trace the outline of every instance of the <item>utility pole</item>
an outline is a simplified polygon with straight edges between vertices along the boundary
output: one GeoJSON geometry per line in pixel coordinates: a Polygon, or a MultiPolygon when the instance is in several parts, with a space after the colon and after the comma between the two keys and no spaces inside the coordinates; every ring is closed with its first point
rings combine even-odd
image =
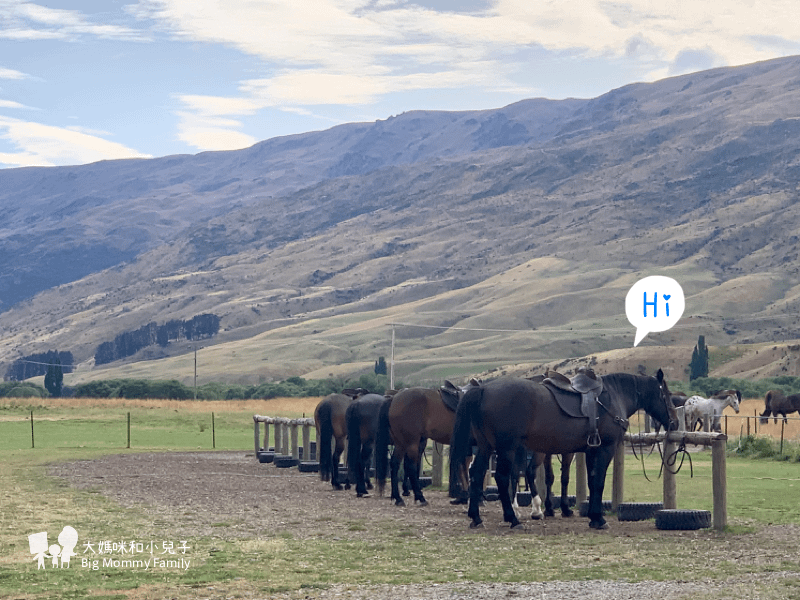
{"type": "Polygon", "coordinates": [[[394,359],[395,337],[395,326],[393,322],[392,327],[391,349],[390,364],[390,378],[389,385],[390,389],[394,390],[394,359]]]}

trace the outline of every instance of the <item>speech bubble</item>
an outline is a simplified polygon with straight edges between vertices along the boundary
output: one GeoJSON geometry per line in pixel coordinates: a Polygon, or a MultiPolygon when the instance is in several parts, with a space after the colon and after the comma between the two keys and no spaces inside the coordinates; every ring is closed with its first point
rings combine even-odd
{"type": "Polygon", "coordinates": [[[649,332],[663,332],[673,327],[680,320],[685,308],[685,299],[681,285],[674,279],[664,276],[648,276],[636,282],[631,288],[626,296],[625,305],[626,316],[629,321],[636,329],[634,348],[649,332]]]}

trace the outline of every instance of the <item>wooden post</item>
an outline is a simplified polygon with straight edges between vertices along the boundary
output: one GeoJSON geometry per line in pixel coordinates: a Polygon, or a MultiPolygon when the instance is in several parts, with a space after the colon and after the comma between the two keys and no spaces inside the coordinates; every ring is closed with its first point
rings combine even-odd
{"type": "MultiPolygon", "coordinates": [[[[663,505],[664,509],[677,509],[676,479],[676,474],[674,473],[675,465],[671,465],[665,464],[663,472],[663,505]]],[[[666,461],[670,457],[674,456],[677,449],[677,445],[668,435],[664,442],[664,459],[666,461]]]]}
{"type": "Polygon", "coordinates": [[[131,419],[130,412],[128,412],[127,415],[127,448],[130,448],[130,444],[131,438],[130,434],[131,428],[131,419]]]}
{"type": "Polygon", "coordinates": [[[577,453],[575,457],[575,464],[576,474],[575,478],[576,486],[576,502],[578,506],[588,499],[588,484],[585,453],[577,453]]]}
{"type": "Polygon", "coordinates": [[[291,440],[291,455],[293,459],[299,459],[298,429],[298,425],[296,420],[292,420],[289,424],[291,440]]]}
{"type": "Polygon", "coordinates": [[[213,411],[212,414],[212,449],[215,449],[216,445],[215,444],[215,416],[213,411]]]}
{"type": "Polygon", "coordinates": [[[34,421],[33,412],[31,409],[30,413],[31,431],[31,437],[32,449],[35,448],[34,433],[34,421]]]}
{"type": "Polygon", "coordinates": [[[747,429],[747,435],[749,438],[750,434],[750,416],[746,417],[747,429]]]}
{"type": "Polygon", "coordinates": [[[259,422],[255,415],[253,418],[254,422],[254,438],[255,454],[257,458],[260,449],[259,430],[259,422]]]}
{"type": "Polygon", "coordinates": [[[432,455],[432,485],[435,487],[439,487],[443,485],[443,445],[434,441],[432,455]]]}
{"type": "Polygon", "coordinates": [[[269,451],[269,442],[270,438],[269,431],[269,423],[266,421],[264,421],[264,442],[263,447],[265,451],[269,451]]]}
{"type": "Polygon", "coordinates": [[[276,454],[282,453],[283,448],[283,444],[282,425],[276,420],[273,421],[274,439],[274,449],[276,454]]]}
{"type": "Polygon", "coordinates": [[[713,504],[713,528],[716,530],[724,530],[727,525],[727,510],[726,467],[726,439],[719,438],[712,441],[712,482],[713,504]]]}
{"type": "Polygon", "coordinates": [[[303,426],[303,431],[302,435],[303,439],[303,461],[312,461],[311,454],[310,427],[309,422],[305,422],[303,426]]]}
{"type": "Polygon", "coordinates": [[[612,510],[616,511],[619,504],[624,501],[624,474],[625,452],[625,447],[624,440],[620,440],[616,447],[613,462],[612,495],[612,510]]]}

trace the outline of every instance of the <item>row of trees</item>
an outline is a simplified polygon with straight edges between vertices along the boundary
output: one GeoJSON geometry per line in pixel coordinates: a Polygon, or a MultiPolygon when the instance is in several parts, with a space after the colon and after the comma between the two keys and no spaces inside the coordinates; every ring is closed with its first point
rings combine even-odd
{"type": "Polygon", "coordinates": [[[73,357],[72,352],[51,350],[50,351],[28,355],[14,361],[8,369],[5,376],[5,380],[18,381],[22,381],[34,377],[46,375],[50,366],[55,365],[60,365],[63,373],[72,373],[73,357]]]}
{"type": "Polygon", "coordinates": [[[157,345],[165,348],[170,342],[181,340],[193,341],[211,337],[219,332],[220,318],[213,314],[200,314],[188,321],[178,320],[171,320],[162,326],[152,322],[134,331],[126,332],[117,335],[113,342],[105,342],[99,345],[95,354],[95,364],[100,365],[131,356],[147,347],[157,345]]]}

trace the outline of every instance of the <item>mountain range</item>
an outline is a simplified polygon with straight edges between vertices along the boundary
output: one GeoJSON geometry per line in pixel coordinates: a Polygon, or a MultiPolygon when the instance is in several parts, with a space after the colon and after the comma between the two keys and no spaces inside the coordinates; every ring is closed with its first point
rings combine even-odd
{"type": "MultiPolygon", "coordinates": [[[[70,351],[77,364],[74,381],[114,376],[190,379],[195,341],[146,348],[130,358],[97,368],[92,360],[98,345],[146,325],[211,313],[220,317],[220,333],[202,342],[200,379],[260,381],[293,375],[322,376],[355,373],[394,353],[399,375],[419,381],[435,381],[515,363],[541,363],[626,349],[627,358],[690,351],[699,334],[731,360],[765,344],[771,347],[799,338],[800,134],[800,58],[793,57],[625,86],[593,99],[526,100],[498,109],[460,112],[412,111],[372,123],[343,124],[328,130],[271,139],[243,150],[96,163],[82,166],[0,170],[0,330],[0,364],[47,350],[70,351]],[[639,278],[652,274],[670,275],[683,285],[687,310],[673,330],[649,336],[633,350],[633,329],[623,314],[625,293],[639,278]]],[[[672,376],[684,376],[678,360],[672,376]]],[[[791,363],[779,372],[799,370],[791,363]]]]}

